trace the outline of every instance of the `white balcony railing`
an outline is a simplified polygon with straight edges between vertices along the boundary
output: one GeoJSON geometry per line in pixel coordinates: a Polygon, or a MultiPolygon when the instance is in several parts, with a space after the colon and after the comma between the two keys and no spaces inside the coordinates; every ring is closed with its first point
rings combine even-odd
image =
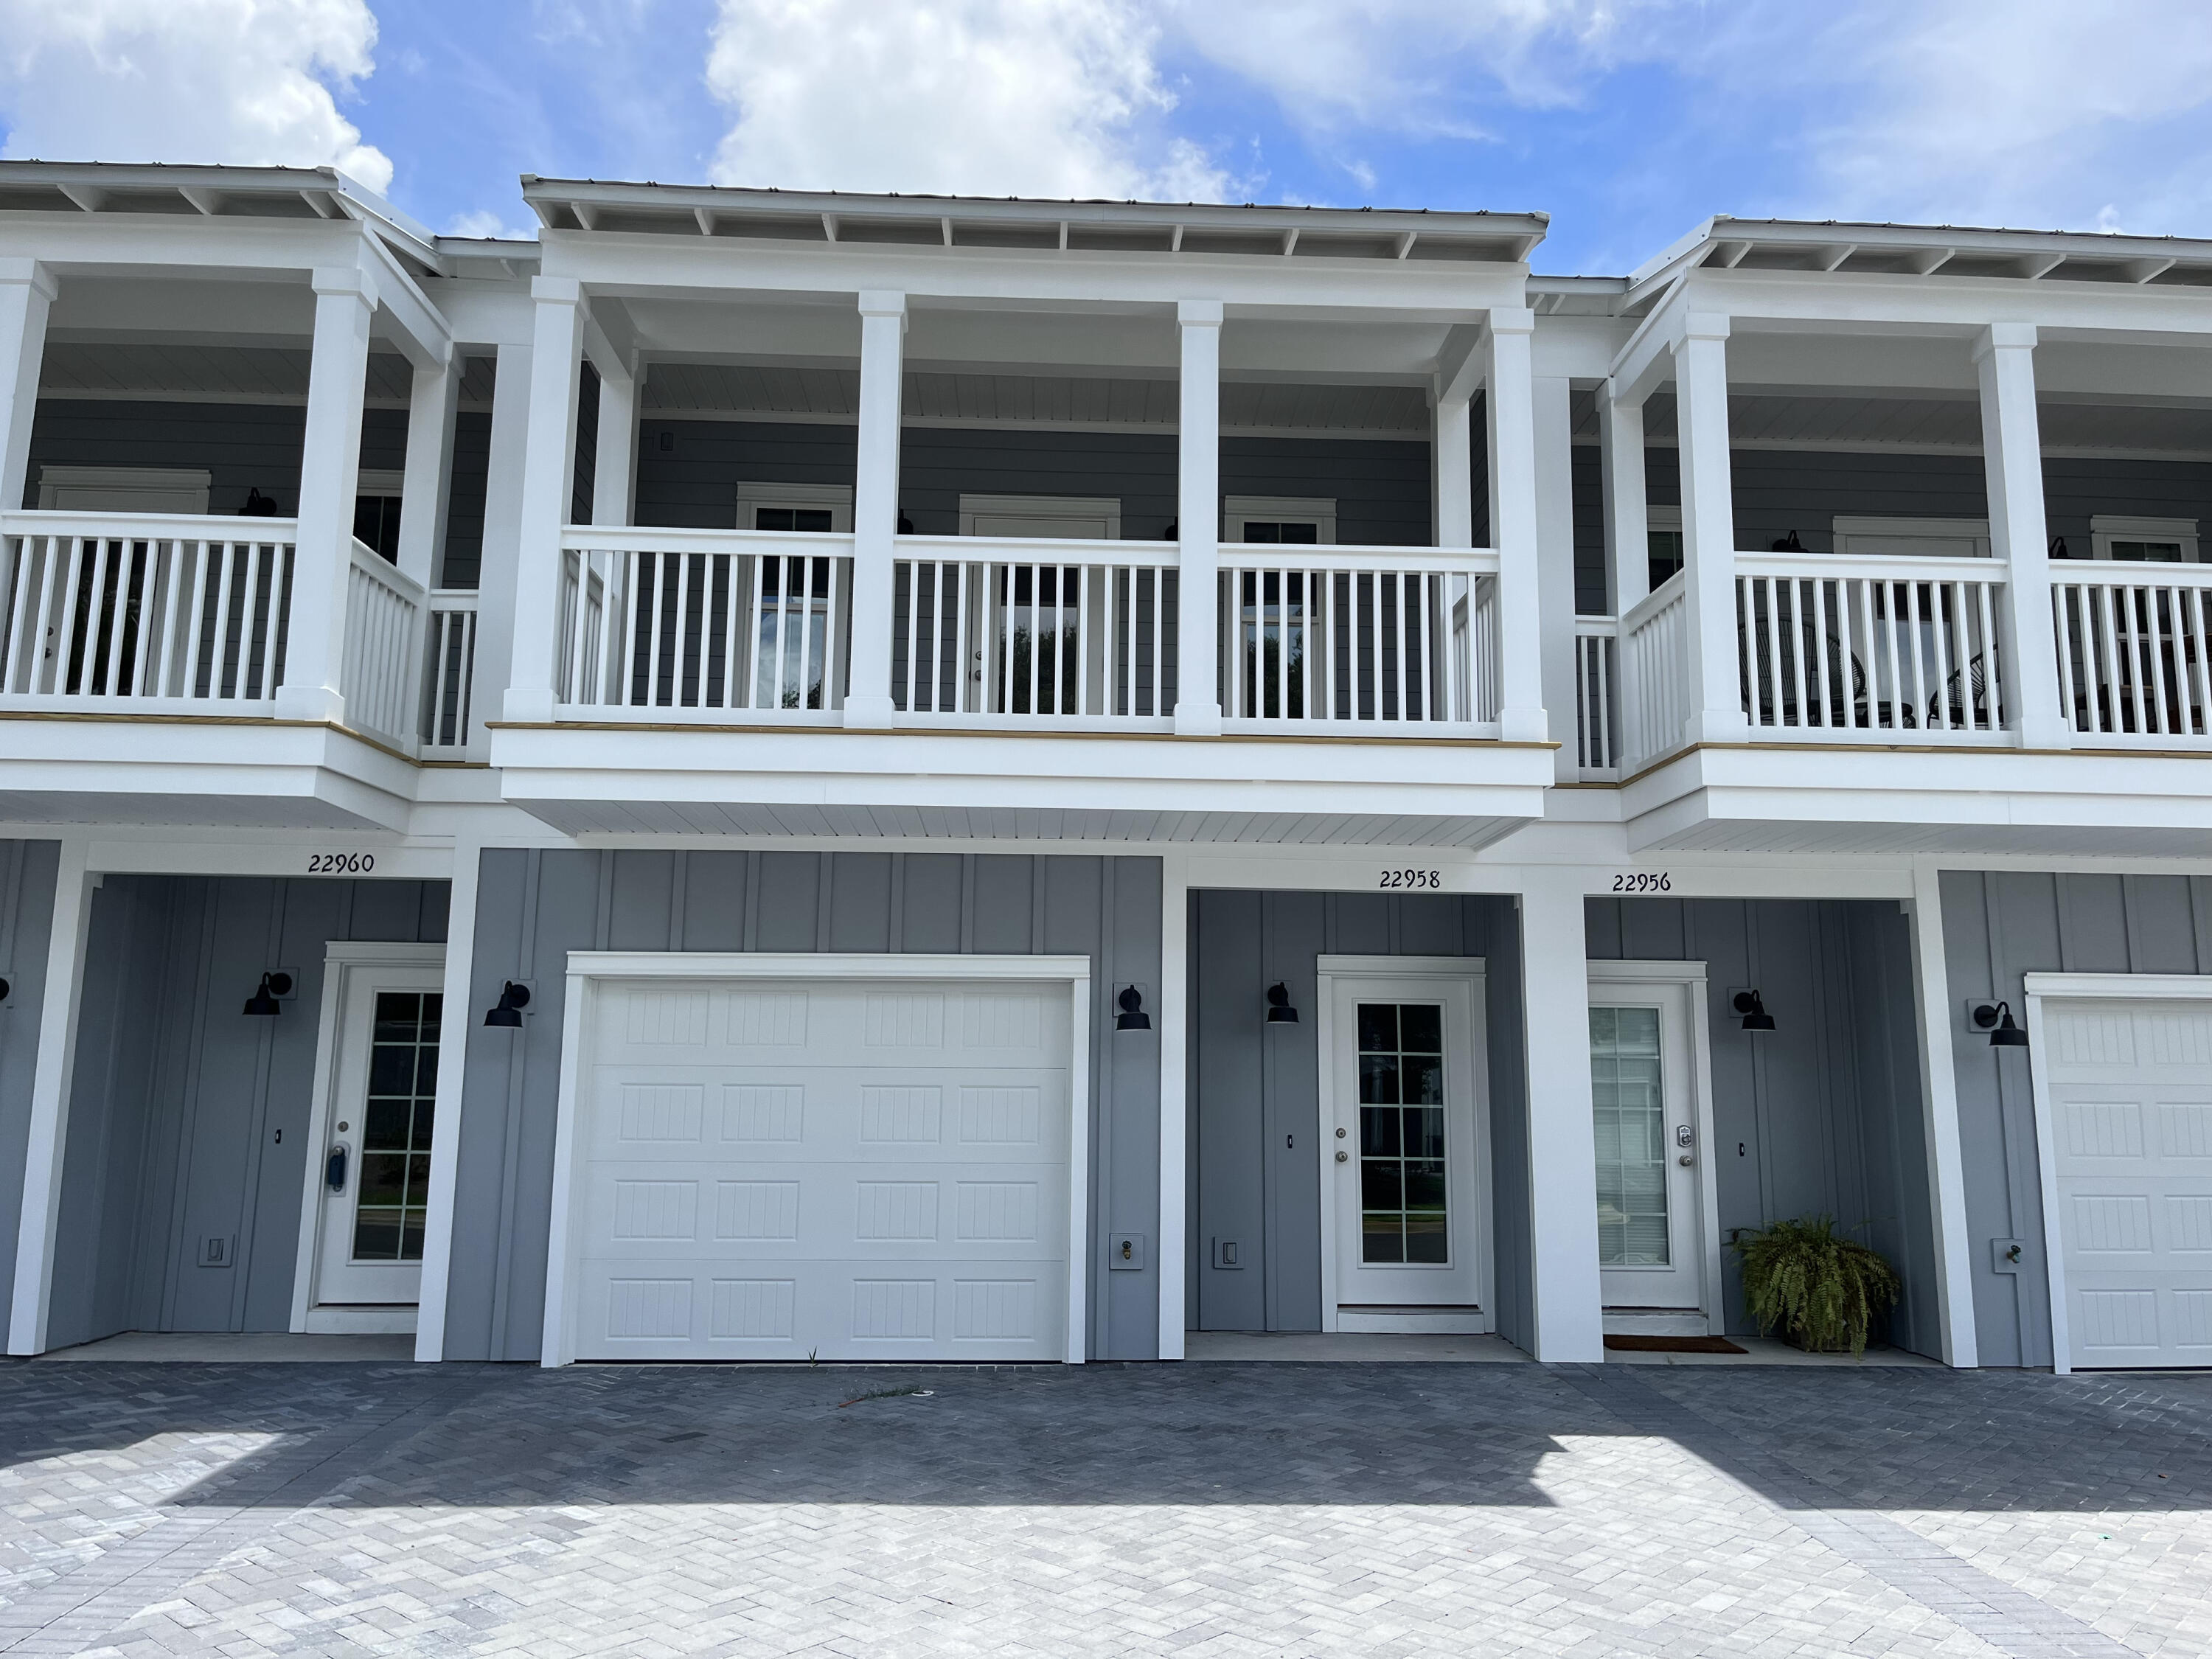
{"type": "Polygon", "coordinates": [[[1753,739],[1864,741],[1872,734],[1891,743],[1948,744],[1999,742],[2012,711],[2000,644],[2006,567],[2001,561],[1940,556],[1880,556],[1739,553],[1736,561],[1737,658],[1745,710],[1753,739]]]}
{"type": "Polygon", "coordinates": [[[742,716],[748,720],[823,721],[844,705],[850,627],[851,537],[807,533],[578,527],[564,534],[556,700],[565,706],[655,720],[742,716]]]}
{"type": "Polygon", "coordinates": [[[411,749],[417,740],[416,729],[421,681],[418,665],[428,599],[423,587],[359,541],[351,541],[340,681],[348,726],[400,749],[411,749]]]}
{"type": "Polygon", "coordinates": [[[1618,624],[1623,726],[1619,767],[1630,773],[1678,746],[1684,738],[1692,691],[1685,574],[1679,571],[1624,613],[1618,624]]]}
{"type": "Polygon", "coordinates": [[[1614,617],[1579,616],[1576,618],[1573,649],[1576,689],[1576,744],[1577,768],[1582,777],[1589,781],[1608,781],[1619,777],[1620,760],[1620,701],[1618,684],[1619,624],[1614,617]]]}
{"type": "Polygon", "coordinates": [[[0,703],[20,708],[106,708],[121,711],[269,714],[283,676],[295,528],[292,520],[138,514],[27,512],[0,516],[6,631],[0,650],[0,703]]]}
{"type": "Polygon", "coordinates": [[[471,725],[473,709],[478,595],[472,590],[433,590],[428,597],[428,632],[424,664],[422,744],[424,755],[449,757],[471,747],[471,725]]]}
{"type": "Polygon", "coordinates": [[[1173,544],[1100,541],[902,538],[893,573],[892,699],[906,725],[974,724],[976,720],[1165,728],[1176,702],[1178,582],[1173,544]]]}
{"type": "Polygon", "coordinates": [[[1467,736],[1494,732],[1498,705],[1496,554],[1399,548],[1277,547],[1264,559],[1254,545],[1224,545],[1218,591],[1220,696],[1224,721],[1247,729],[1356,732],[1374,736],[1407,735],[1456,726],[1467,736]]]}
{"type": "Polygon", "coordinates": [[[2110,746],[2200,746],[2212,741],[2212,656],[2208,656],[2208,626],[2212,626],[2212,567],[2103,563],[2054,565],[2052,594],[2061,707],[2075,732],[2110,746]]]}

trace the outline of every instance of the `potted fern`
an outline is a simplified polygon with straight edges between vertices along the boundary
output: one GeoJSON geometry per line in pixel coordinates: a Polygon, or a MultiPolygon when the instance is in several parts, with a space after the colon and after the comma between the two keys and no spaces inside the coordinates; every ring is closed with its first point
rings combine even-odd
{"type": "Polygon", "coordinates": [[[1780,1221],[1763,1228],[1738,1230],[1730,1243],[1741,1259],[1747,1304],[1764,1335],[1779,1329],[1784,1340],[1807,1352],[1863,1353],[1875,1319],[1897,1303],[1902,1288],[1895,1271],[1878,1251],[1838,1235],[1832,1216],[1780,1221]]]}

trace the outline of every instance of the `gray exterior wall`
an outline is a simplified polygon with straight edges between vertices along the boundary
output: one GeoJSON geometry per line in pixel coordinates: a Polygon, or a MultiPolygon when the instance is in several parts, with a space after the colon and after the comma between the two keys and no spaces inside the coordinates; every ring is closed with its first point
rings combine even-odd
{"type": "Polygon", "coordinates": [[[1160,972],[1161,864],[1154,858],[890,853],[690,852],[497,849],[483,855],[471,1004],[489,1007],[507,979],[528,980],[537,989],[520,1033],[471,1025],[446,1340],[448,1358],[534,1360],[539,1356],[568,955],[576,950],[1087,955],[1092,962],[1091,1353],[1100,1358],[1157,1358],[1158,1254],[1151,1249],[1145,1272],[1104,1270],[1105,1237],[1125,1230],[1158,1241],[1158,1034],[1116,1032],[1111,1015],[1117,986],[1134,981],[1155,1006],[1160,972]]]}
{"type": "Polygon", "coordinates": [[[2006,1000],[2017,1015],[2024,1010],[2024,975],[2030,971],[2212,974],[2212,878],[2178,876],[1944,872],[1940,882],[1953,1038],[1979,1358],[1984,1365],[2047,1366],[2053,1359],[2030,1072],[2025,1051],[1995,1049],[1965,1030],[1964,1003],[1968,997],[2006,1000]],[[2019,1273],[1998,1273],[1987,1240],[2017,1237],[2025,1247],[2019,1273]]]}
{"type": "Polygon", "coordinates": [[[0,977],[9,981],[9,995],[0,1001],[0,1281],[12,1285],[22,1195],[21,1176],[26,1163],[33,1083],[39,1049],[59,845],[51,841],[0,841],[0,977]]]}
{"type": "Polygon", "coordinates": [[[447,883],[107,875],[93,896],[74,1084],[67,1125],[49,1343],[62,1347],[125,1330],[283,1331],[289,1325],[326,943],[332,940],[442,941],[446,934],[447,883]],[[293,972],[296,988],[276,1018],[245,1017],[240,1009],[265,969],[293,972]],[[198,1267],[198,1240],[210,1235],[234,1240],[232,1267],[198,1267]]]}
{"type": "Polygon", "coordinates": [[[1500,897],[1206,890],[1192,895],[1191,1036],[1188,1058],[1187,1316],[1194,1329],[1316,1331],[1321,1322],[1320,1120],[1316,958],[1324,953],[1486,957],[1497,1328],[1523,1346],[1529,1341],[1528,1206],[1517,917],[1513,900],[1500,897]],[[1304,1017],[1296,1025],[1264,1024],[1266,988],[1281,980],[1304,1017]],[[1247,1265],[1233,1270],[1212,1266],[1212,1240],[1234,1238],[1247,1265]]]}
{"type": "MultiPolygon", "coordinates": [[[[1705,1152],[1715,1162],[1721,1235],[1778,1220],[1824,1213],[1888,1258],[1905,1284],[1903,1297],[1890,1318],[1889,1340],[1914,1352],[1941,1353],[1908,922],[1894,902],[1650,898],[1587,902],[1588,955],[1596,960],[1705,961],[1707,969],[1715,1141],[1705,1152]],[[1758,988],[1778,1029],[1759,1036],[1746,1033],[1729,1004],[1734,990],[1758,988]]],[[[1724,1308],[1729,1332],[1750,1333],[1735,1258],[1723,1251],[1724,1308]]]]}

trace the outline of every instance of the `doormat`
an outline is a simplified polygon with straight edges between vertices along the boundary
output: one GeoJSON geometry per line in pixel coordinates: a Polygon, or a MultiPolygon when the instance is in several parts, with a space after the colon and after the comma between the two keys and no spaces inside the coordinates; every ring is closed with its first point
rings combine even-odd
{"type": "Polygon", "coordinates": [[[1626,1352],[1744,1354],[1748,1351],[1723,1337],[1710,1335],[1679,1335],[1607,1334],[1603,1337],[1603,1346],[1609,1350],[1626,1352]]]}

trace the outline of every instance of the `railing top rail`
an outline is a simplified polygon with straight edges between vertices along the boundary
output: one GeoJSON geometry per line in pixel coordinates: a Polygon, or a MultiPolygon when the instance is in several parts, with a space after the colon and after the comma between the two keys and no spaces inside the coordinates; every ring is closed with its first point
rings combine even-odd
{"type": "Polygon", "coordinates": [[[844,556],[851,554],[854,539],[849,532],[787,532],[714,528],[572,526],[562,532],[561,545],[567,550],[713,554],[783,554],[792,556],[844,556]]]}
{"type": "Polygon", "coordinates": [[[1735,555],[1736,571],[1739,575],[1799,578],[1941,580],[2002,582],[2008,575],[2008,561],[2002,558],[1938,555],[1901,555],[1782,553],[1741,550],[1735,555]]]}
{"type": "Polygon", "coordinates": [[[1620,616],[1618,625],[1620,633],[1625,636],[1632,633],[1651,617],[1681,598],[1686,587],[1686,573],[1678,569],[1674,574],[1620,616]]]}
{"type": "Polygon", "coordinates": [[[1004,562],[1045,566],[1112,564],[1173,568],[1178,562],[1180,548],[1177,542],[1130,539],[902,535],[896,538],[896,556],[928,562],[1004,562]]]}
{"type": "Polygon", "coordinates": [[[1620,622],[1619,618],[1609,615],[1590,615],[1578,614],[1575,618],[1575,631],[1578,635],[1593,636],[1607,636],[1614,635],[1620,630],[1620,622]]]}
{"type": "Polygon", "coordinates": [[[480,606],[480,589],[434,588],[428,591],[427,597],[428,605],[433,611],[474,611],[480,606]]]}
{"type": "Polygon", "coordinates": [[[1431,546],[1322,544],[1222,543],[1218,560],[1223,566],[1316,570],[1402,572],[1462,574],[1495,574],[1498,568],[1498,554],[1490,549],[1441,549],[1431,546]]]}
{"type": "Polygon", "coordinates": [[[297,520],[290,518],[30,509],[0,514],[0,535],[81,535],[147,539],[176,538],[264,543],[291,542],[296,540],[297,520]]]}
{"type": "Polygon", "coordinates": [[[396,594],[419,606],[426,601],[428,592],[423,586],[356,538],[349,544],[350,560],[354,568],[396,594]]]}
{"type": "Polygon", "coordinates": [[[2052,562],[2049,568],[2053,586],[2181,586],[2212,589],[2212,564],[2188,564],[2107,561],[2067,560],[2052,562]]]}

